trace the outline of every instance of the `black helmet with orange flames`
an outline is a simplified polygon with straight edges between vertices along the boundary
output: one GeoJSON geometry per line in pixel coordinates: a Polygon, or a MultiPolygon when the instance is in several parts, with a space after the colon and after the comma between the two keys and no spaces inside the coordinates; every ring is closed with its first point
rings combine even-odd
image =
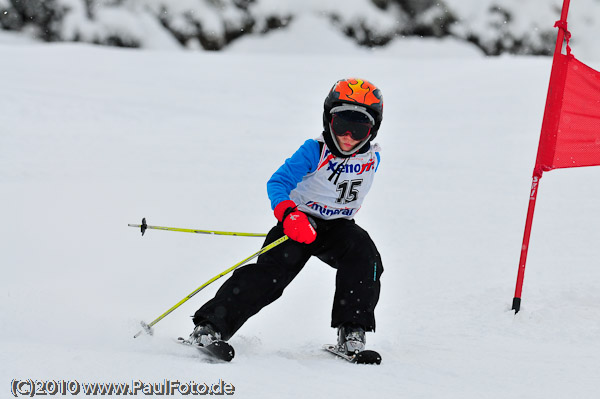
{"type": "Polygon", "coordinates": [[[360,151],[365,145],[376,137],[378,131],[382,120],[383,108],[383,98],[380,90],[373,84],[367,80],[356,78],[349,78],[337,81],[331,89],[324,102],[323,122],[324,132],[323,136],[328,147],[335,156],[342,157],[348,157],[360,151]],[[334,110],[346,104],[359,111],[368,113],[372,117],[373,125],[369,135],[362,141],[350,152],[343,151],[339,146],[331,130],[332,114],[332,109],[334,110]]]}

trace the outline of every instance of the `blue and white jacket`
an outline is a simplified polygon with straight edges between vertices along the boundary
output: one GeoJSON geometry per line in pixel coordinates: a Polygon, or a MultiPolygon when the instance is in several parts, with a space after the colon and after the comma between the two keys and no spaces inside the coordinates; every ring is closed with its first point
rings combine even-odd
{"type": "Polygon", "coordinates": [[[371,142],[369,147],[348,158],[339,158],[334,156],[328,148],[321,135],[318,139],[309,139],[273,174],[267,184],[267,192],[273,209],[282,201],[291,199],[298,205],[298,209],[312,216],[323,219],[334,219],[341,218],[352,219],[358,211],[371,186],[380,162],[380,146],[371,142]]]}

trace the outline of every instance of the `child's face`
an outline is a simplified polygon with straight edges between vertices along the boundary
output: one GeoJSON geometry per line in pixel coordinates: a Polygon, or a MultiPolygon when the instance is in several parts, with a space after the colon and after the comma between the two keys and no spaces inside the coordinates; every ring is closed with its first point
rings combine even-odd
{"type": "Polygon", "coordinates": [[[360,143],[360,141],[355,140],[350,136],[352,135],[348,134],[344,136],[339,136],[335,135],[335,137],[337,141],[339,146],[342,150],[346,152],[350,151],[360,143]]]}

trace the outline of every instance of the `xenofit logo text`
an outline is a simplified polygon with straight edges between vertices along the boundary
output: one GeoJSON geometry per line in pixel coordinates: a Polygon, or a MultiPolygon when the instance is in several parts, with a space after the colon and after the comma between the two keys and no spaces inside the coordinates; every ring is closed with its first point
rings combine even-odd
{"type": "Polygon", "coordinates": [[[329,161],[328,169],[326,170],[336,171],[336,173],[355,173],[360,176],[362,173],[367,172],[373,169],[374,170],[375,161],[372,158],[370,161],[364,164],[342,164],[341,167],[342,169],[338,171],[338,162],[329,161]]]}

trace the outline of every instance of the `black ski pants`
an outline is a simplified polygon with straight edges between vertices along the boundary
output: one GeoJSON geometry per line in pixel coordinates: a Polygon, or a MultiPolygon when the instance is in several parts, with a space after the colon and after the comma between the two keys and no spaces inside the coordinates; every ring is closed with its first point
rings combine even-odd
{"type": "MultiPolygon", "coordinates": [[[[362,326],[366,331],[375,331],[374,310],[378,301],[380,292],[380,277],[383,271],[380,254],[367,232],[356,224],[353,220],[343,219],[327,220],[315,219],[317,226],[317,238],[312,244],[304,244],[288,240],[258,257],[257,263],[240,267],[220,288],[214,297],[205,304],[195,313],[193,321],[197,325],[206,321],[212,323],[222,335],[223,339],[227,340],[252,316],[281,296],[284,290],[302,269],[311,256],[315,256],[337,270],[331,326],[335,328],[345,323],[355,323],[362,326]]],[[[278,223],[267,235],[265,246],[284,235],[282,225],[278,223]]]]}

